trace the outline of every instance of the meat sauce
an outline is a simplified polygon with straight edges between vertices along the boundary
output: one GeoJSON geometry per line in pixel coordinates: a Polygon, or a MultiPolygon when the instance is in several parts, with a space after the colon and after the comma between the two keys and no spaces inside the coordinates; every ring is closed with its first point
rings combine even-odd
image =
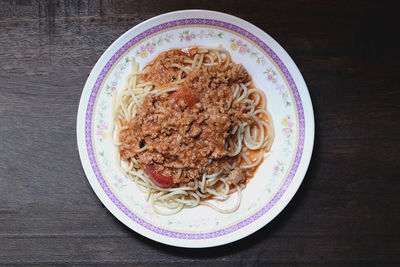
{"type": "MultiPolygon", "coordinates": [[[[177,90],[171,93],[155,94],[148,94],[140,105],[136,109],[136,115],[127,124],[129,128],[120,132],[120,140],[123,144],[119,149],[122,158],[129,161],[132,157],[143,166],[155,184],[161,187],[168,187],[174,184],[186,184],[195,179],[200,179],[204,173],[211,174],[219,172],[225,162],[233,163],[237,158],[227,156],[232,150],[226,143],[231,131],[238,121],[252,123],[252,119],[245,111],[245,104],[238,102],[232,103],[232,93],[230,87],[236,84],[250,82],[250,77],[241,64],[232,63],[225,71],[216,67],[202,67],[189,73],[177,90]],[[140,152],[145,145],[145,151],[140,152]]],[[[146,66],[145,81],[150,81],[158,87],[164,87],[178,79],[179,69],[172,64],[183,64],[185,59],[190,58],[197,52],[197,47],[186,50],[173,49],[163,52],[152,62],[146,66]]],[[[238,168],[232,176],[233,181],[245,181],[245,174],[238,168]]]]}

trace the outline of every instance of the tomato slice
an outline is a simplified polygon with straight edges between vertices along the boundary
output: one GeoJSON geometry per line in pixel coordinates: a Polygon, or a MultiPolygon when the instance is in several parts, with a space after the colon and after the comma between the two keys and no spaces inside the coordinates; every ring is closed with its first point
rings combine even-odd
{"type": "Polygon", "coordinates": [[[152,181],[158,186],[164,188],[170,187],[173,183],[173,178],[171,177],[162,175],[161,173],[157,171],[155,164],[148,164],[146,167],[146,169],[147,173],[152,181]]]}
{"type": "Polygon", "coordinates": [[[176,102],[177,101],[180,99],[183,99],[185,103],[189,106],[192,106],[198,102],[198,99],[195,92],[189,88],[187,87],[182,87],[175,91],[173,95],[172,95],[176,102]]]}

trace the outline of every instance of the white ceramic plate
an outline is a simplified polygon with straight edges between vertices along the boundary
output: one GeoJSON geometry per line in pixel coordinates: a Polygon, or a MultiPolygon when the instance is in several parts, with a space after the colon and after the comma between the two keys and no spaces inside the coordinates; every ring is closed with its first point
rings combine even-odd
{"type": "MultiPolygon", "coordinates": [[[[104,53],[94,67],[86,83],[81,97],[77,119],[77,140],[82,164],[90,184],[103,204],[123,223],[138,233],[156,241],[174,246],[189,247],[209,247],[229,243],[249,235],[267,224],[284,208],[294,195],[302,181],[307,169],[311,156],[314,138],[314,121],[312,105],[306,85],[296,65],[280,45],[264,32],[255,26],[239,18],[218,12],[199,10],[186,10],[165,14],[148,20],[132,28],[115,41],[104,53]],[[145,201],[144,196],[130,179],[120,172],[115,163],[115,149],[111,143],[110,136],[112,91],[121,89],[124,83],[124,78],[130,68],[130,57],[135,56],[142,67],[159,53],[170,48],[185,47],[195,45],[224,46],[230,53],[235,62],[242,63],[252,76],[257,86],[265,91],[268,99],[268,108],[272,115],[276,136],[269,156],[258,169],[256,174],[243,192],[243,199],[239,210],[232,214],[221,214],[207,207],[201,206],[191,209],[185,209],[176,215],[162,216],[154,214],[149,203],[145,201]]],[[[234,204],[235,198],[223,204],[228,206],[234,204]]]]}

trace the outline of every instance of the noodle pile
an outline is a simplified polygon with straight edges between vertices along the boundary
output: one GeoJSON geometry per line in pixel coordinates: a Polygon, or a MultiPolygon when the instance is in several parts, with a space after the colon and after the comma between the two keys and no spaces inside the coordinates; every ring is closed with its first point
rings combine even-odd
{"type": "MultiPolygon", "coordinates": [[[[177,213],[185,207],[190,208],[200,205],[208,206],[221,213],[232,213],[239,208],[242,196],[242,191],[245,186],[245,182],[233,185],[229,185],[225,178],[237,167],[252,175],[265,157],[265,153],[270,150],[274,137],[274,132],[272,120],[270,114],[267,110],[267,99],[263,91],[253,86],[252,82],[236,84],[230,88],[232,92],[232,99],[227,99],[230,105],[239,101],[244,103],[246,107],[246,112],[252,119],[253,123],[237,121],[230,131],[231,136],[227,141],[227,146],[232,148],[228,156],[235,160],[223,164],[221,170],[212,174],[205,173],[198,179],[194,179],[192,183],[174,185],[169,188],[162,188],[153,183],[146,172],[144,167],[133,157],[128,161],[122,159],[118,149],[116,149],[116,155],[117,163],[123,172],[129,176],[136,184],[139,190],[145,194],[146,200],[150,200],[153,209],[157,214],[168,215],[177,213]],[[228,209],[223,209],[211,203],[210,200],[225,201],[230,197],[237,192],[237,200],[235,205],[228,209]]],[[[192,58],[188,57],[184,60],[184,64],[171,64],[178,72],[177,79],[165,85],[155,86],[151,81],[145,81],[144,77],[149,70],[147,66],[140,72],[139,65],[133,57],[131,71],[126,78],[125,87],[117,93],[114,92],[112,104],[112,113],[113,122],[112,133],[114,145],[118,147],[124,144],[119,140],[120,133],[127,130],[129,122],[136,114],[136,107],[142,103],[148,94],[153,94],[157,95],[166,94],[176,91],[189,73],[202,67],[220,67],[222,71],[228,69],[232,61],[228,52],[224,48],[220,47],[198,47],[196,54],[192,58]]],[[[145,146],[135,152],[141,152],[147,150],[145,146]]]]}

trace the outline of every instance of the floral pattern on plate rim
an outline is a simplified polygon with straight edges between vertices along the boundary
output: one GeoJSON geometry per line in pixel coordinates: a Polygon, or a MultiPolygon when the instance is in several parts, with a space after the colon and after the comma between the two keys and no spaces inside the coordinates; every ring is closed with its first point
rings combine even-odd
{"type": "Polygon", "coordinates": [[[209,38],[218,39],[222,39],[223,37],[223,32],[221,32],[221,31],[217,33],[213,30],[210,29],[206,30],[203,29],[199,31],[198,32],[189,30],[185,30],[181,32],[178,34],[180,42],[187,41],[187,42],[192,41],[197,39],[201,39],[205,38],[205,39],[209,38]]]}
{"type": "Polygon", "coordinates": [[[247,55],[254,59],[257,64],[265,65],[266,63],[265,57],[258,52],[254,47],[241,39],[237,38],[231,38],[230,41],[230,47],[232,50],[237,52],[242,55],[247,55]]]}
{"type": "Polygon", "coordinates": [[[149,54],[152,54],[156,52],[158,47],[162,46],[165,43],[169,43],[175,37],[171,34],[167,33],[163,35],[156,38],[152,38],[152,39],[139,46],[139,47],[136,52],[136,55],[142,58],[147,58],[149,54]]]}

